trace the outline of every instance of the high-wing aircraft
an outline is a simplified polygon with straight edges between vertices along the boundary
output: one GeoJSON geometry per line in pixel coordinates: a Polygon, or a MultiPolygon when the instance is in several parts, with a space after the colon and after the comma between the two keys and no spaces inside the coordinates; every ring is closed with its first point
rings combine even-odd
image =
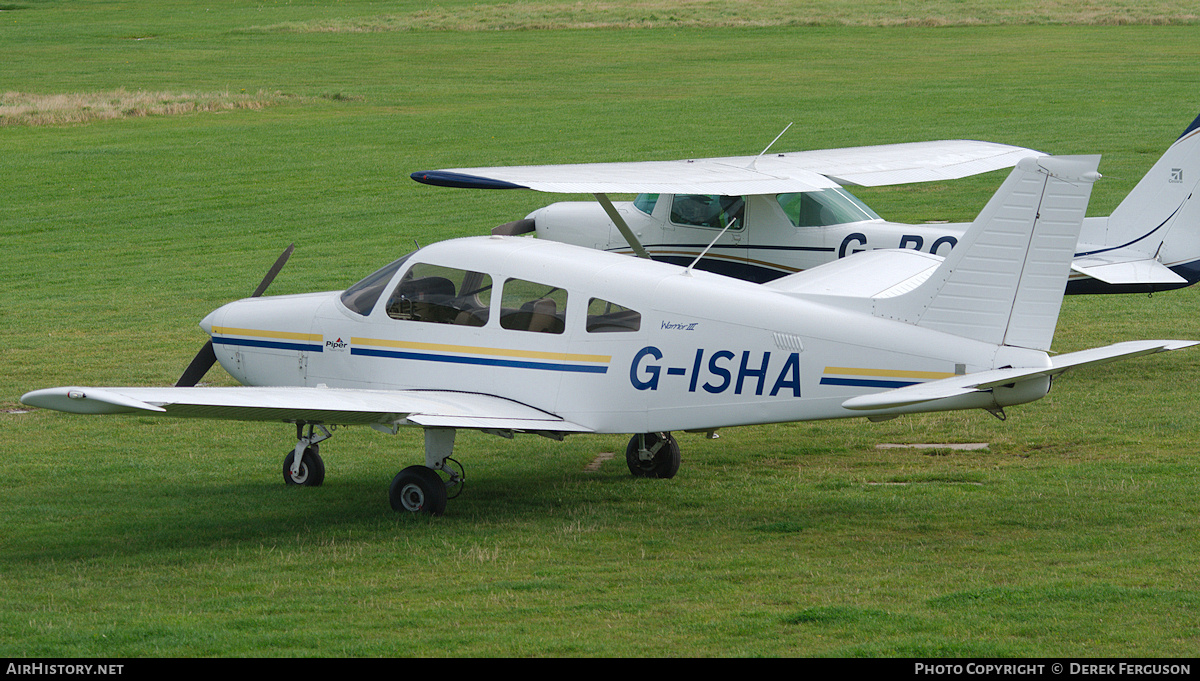
{"type": "Polygon", "coordinates": [[[913,250],[870,251],[761,285],[685,267],[538,239],[487,235],[436,243],[403,256],[344,291],[267,297],[261,295],[283,258],[251,298],[226,304],[199,323],[210,339],[175,387],[65,387],[34,390],[20,398],[27,405],[85,414],[131,414],[286,422],[296,427],[296,443],[283,462],[287,484],[320,485],[326,470],[318,448],[336,426],[365,424],[392,434],[403,425],[424,428],[424,465],[409,465],[393,478],[388,497],[396,511],[441,514],[463,483],[463,468],[451,457],[457,429],[474,429],[504,436],[528,432],[555,438],[581,433],[633,433],[626,450],[626,465],[635,476],[673,478],[681,463],[676,431],[708,432],[739,425],[855,417],[882,420],[919,412],[981,408],[1003,418],[1005,408],[1046,396],[1053,377],[1077,367],[1185,347],[1192,341],[1132,341],[1063,355],[1048,354],[1099,157],[1023,158],[946,259],[913,250]],[[206,387],[195,385],[216,360],[243,386],[206,387]]]}
{"type": "MultiPolygon", "coordinates": [[[[554,193],[592,193],[599,202],[560,202],[538,209],[524,219],[499,226],[493,233],[516,234],[534,232],[542,238],[686,265],[704,252],[696,267],[761,283],[865,250],[903,248],[944,256],[961,240],[968,224],[903,224],[886,221],[840,185],[879,186],[958,178],[1012,166],[1022,157],[1041,154],[1033,150],[983,142],[955,140],[696,160],[455,169],[412,173],[413,179],[430,185],[485,188],[525,188],[554,193]],[[638,194],[632,202],[611,202],[609,193],[638,194]]],[[[1188,286],[1200,280],[1200,197],[1193,198],[1200,180],[1200,117],[1196,118],[1109,217],[1086,217],[1073,262],[1067,293],[1151,292],[1188,286]]]]}

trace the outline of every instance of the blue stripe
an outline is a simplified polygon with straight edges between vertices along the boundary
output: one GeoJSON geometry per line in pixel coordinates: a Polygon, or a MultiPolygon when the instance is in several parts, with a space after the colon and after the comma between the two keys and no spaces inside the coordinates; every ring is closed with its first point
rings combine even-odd
{"type": "Polygon", "coordinates": [[[1185,198],[1183,203],[1178,207],[1160,224],[1145,234],[1134,239],[1124,244],[1116,246],[1104,248],[1086,252],[1076,253],[1074,257],[1083,257],[1112,251],[1122,249],[1150,236],[1172,219],[1189,199],[1185,198]]]}
{"type": "Polygon", "coordinates": [[[899,381],[835,378],[826,377],[821,379],[820,384],[827,385],[885,388],[899,388],[917,384],[921,381],[899,381]]]}
{"type": "Polygon", "coordinates": [[[1188,134],[1197,129],[1200,128],[1200,116],[1197,117],[1180,136],[1177,140],[1187,136],[1188,134]]]}
{"type": "Polygon", "coordinates": [[[527,189],[528,187],[492,178],[445,171],[420,171],[410,174],[411,179],[421,183],[436,186],[462,188],[495,189],[527,189]]]}
{"type": "Polygon", "coordinates": [[[377,357],[464,364],[509,367],[567,372],[588,373],[598,373],[602,374],[607,372],[607,366],[590,366],[567,364],[497,359],[480,357],[469,357],[371,349],[367,348],[352,348],[350,354],[377,357]]]}
{"type": "Polygon", "coordinates": [[[213,343],[225,345],[256,347],[300,351],[306,351],[323,352],[323,346],[316,344],[310,344],[257,340],[238,338],[233,338],[213,337],[213,343]]]}

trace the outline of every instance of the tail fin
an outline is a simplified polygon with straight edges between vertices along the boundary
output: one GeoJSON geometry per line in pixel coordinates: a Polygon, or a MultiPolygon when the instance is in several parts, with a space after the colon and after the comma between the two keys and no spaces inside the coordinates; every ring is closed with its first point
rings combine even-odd
{"type": "Polygon", "coordinates": [[[1169,233],[1173,241],[1188,240],[1186,256],[1194,256],[1200,252],[1200,196],[1195,196],[1200,180],[1200,115],[1168,149],[1113,212],[1106,222],[1098,221],[1096,227],[1087,229],[1081,239],[1087,254],[1120,248],[1138,252],[1149,258],[1159,256],[1167,265],[1177,259],[1163,251],[1180,250],[1171,246],[1167,239],[1169,233]]]}
{"type": "Polygon", "coordinates": [[[952,334],[991,343],[1044,350],[1049,350],[1081,226],[1097,173],[1099,156],[1030,157],[1020,161],[942,264],[924,283],[904,295],[876,300],[876,314],[952,334]]]}

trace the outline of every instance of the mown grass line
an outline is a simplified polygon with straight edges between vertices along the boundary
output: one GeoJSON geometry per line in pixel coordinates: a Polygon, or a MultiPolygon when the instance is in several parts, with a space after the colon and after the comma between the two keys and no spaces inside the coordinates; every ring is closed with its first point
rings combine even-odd
{"type": "Polygon", "coordinates": [[[233,94],[228,92],[206,93],[131,92],[120,88],[107,92],[90,92],[71,94],[40,94],[17,92],[0,93],[0,126],[21,125],[33,126],[82,124],[94,121],[151,116],[160,116],[249,109],[254,110],[277,104],[287,99],[280,93],[233,94]]]}
{"type": "Polygon", "coordinates": [[[840,27],[935,27],[997,25],[1180,25],[1200,23],[1200,12],[1186,2],[1130,2],[1080,3],[1021,0],[1008,3],[986,2],[937,2],[903,3],[860,0],[853,2],[822,1],[798,3],[773,0],[691,0],[687,2],[666,2],[662,0],[634,0],[602,2],[523,2],[451,3],[401,12],[289,22],[251,27],[252,32],[340,33],[419,31],[590,30],[598,29],[689,28],[840,27]]]}

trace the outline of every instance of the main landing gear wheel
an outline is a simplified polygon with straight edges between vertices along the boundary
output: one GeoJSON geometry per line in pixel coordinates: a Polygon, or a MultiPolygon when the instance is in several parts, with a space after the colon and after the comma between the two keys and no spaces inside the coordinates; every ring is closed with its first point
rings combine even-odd
{"type": "Polygon", "coordinates": [[[680,450],[677,442],[670,433],[649,433],[632,436],[626,450],[626,459],[629,470],[636,477],[644,477],[666,479],[674,477],[680,466],[680,450]]]}
{"type": "Polygon", "coordinates": [[[293,474],[292,470],[295,454],[294,450],[289,451],[283,462],[283,476],[286,484],[291,485],[314,486],[320,486],[323,482],[325,475],[325,468],[319,453],[319,446],[314,444],[307,447],[304,451],[298,473],[293,474]]]}
{"type": "Polygon", "coordinates": [[[421,513],[436,516],[442,515],[446,507],[448,495],[446,485],[435,471],[423,465],[414,465],[404,469],[395,476],[389,490],[389,500],[393,509],[399,512],[421,513]]]}

